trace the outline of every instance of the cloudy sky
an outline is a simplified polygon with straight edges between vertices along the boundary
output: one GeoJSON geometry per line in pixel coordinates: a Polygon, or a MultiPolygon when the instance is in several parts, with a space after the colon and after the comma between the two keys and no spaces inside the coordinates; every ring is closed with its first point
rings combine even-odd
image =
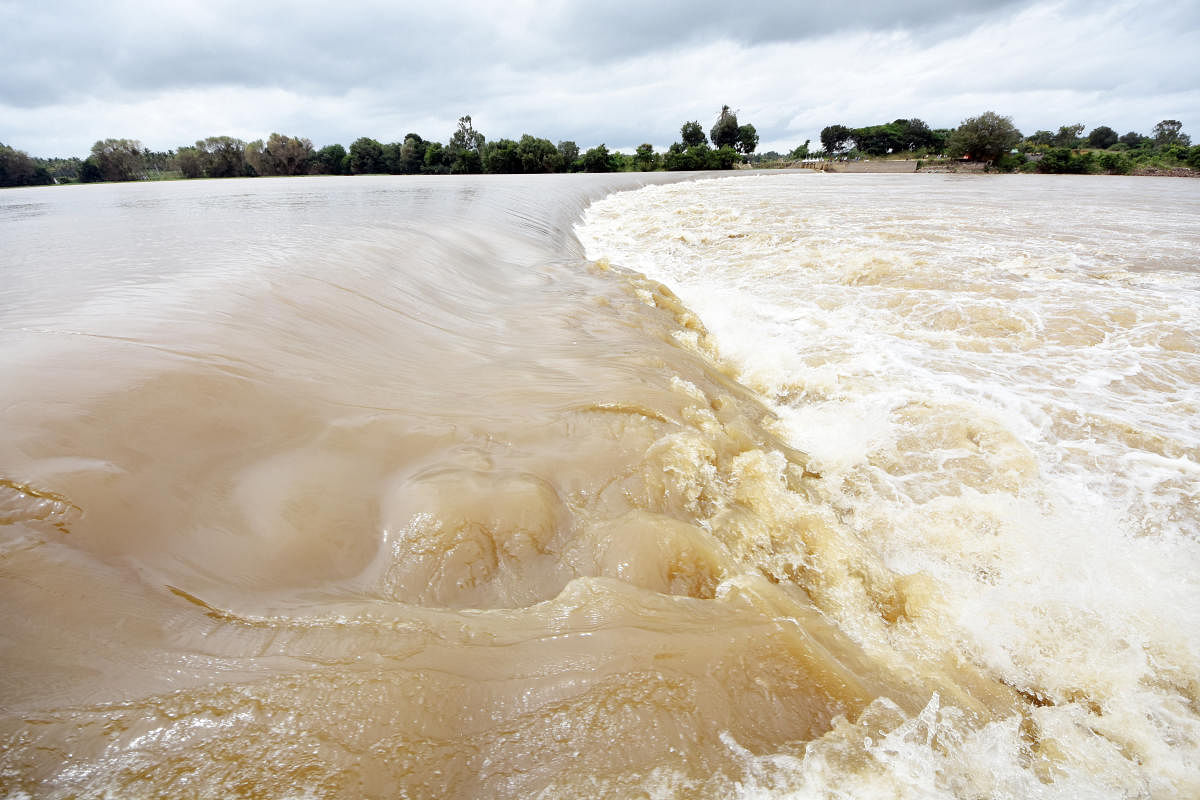
{"type": "Polygon", "coordinates": [[[681,122],[696,118],[708,128],[725,102],[761,133],[760,150],[792,148],[833,122],[862,126],[910,116],[944,128],[989,109],[1010,116],[1025,133],[1075,123],[1148,133],[1161,118],[1176,118],[1200,141],[1200,4],[1194,0],[1127,2],[1012,0],[818,0],[754,3],[702,0],[536,0],[421,2],[370,0],[312,3],[301,0],[0,0],[0,141],[35,155],[85,155],[97,138],[134,138],[159,151],[214,134],[256,140],[274,131],[308,137],[317,145],[348,143],[361,136],[397,142],[409,131],[446,142],[458,117],[468,113],[488,139],[534,135],[628,150],[645,141],[662,148],[677,139],[681,122]]]}

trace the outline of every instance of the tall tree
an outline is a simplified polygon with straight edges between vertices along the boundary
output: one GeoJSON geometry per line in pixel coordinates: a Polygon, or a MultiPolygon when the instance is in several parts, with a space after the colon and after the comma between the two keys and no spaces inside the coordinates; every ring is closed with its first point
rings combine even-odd
{"type": "Polygon", "coordinates": [[[839,124],[833,124],[822,129],[820,136],[823,148],[827,153],[836,154],[846,148],[849,143],[853,141],[853,131],[845,125],[839,124]]]}
{"type": "Polygon", "coordinates": [[[1063,147],[1071,149],[1078,148],[1081,143],[1081,136],[1085,126],[1081,123],[1076,124],[1060,126],[1059,131],[1051,138],[1051,144],[1057,147],[1063,147]]]}
{"type": "Polygon", "coordinates": [[[417,133],[408,133],[405,138],[401,147],[400,158],[400,164],[404,174],[419,174],[422,170],[427,143],[417,133]]]}
{"type": "Polygon", "coordinates": [[[375,174],[385,172],[384,154],[381,143],[368,137],[361,137],[351,144],[349,151],[350,166],[352,174],[375,174]]]}
{"type": "Polygon", "coordinates": [[[321,148],[314,156],[314,162],[320,173],[332,175],[346,174],[348,170],[347,160],[348,156],[344,147],[339,144],[332,144],[321,148]]]}
{"type": "Polygon", "coordinates": [[[1185,146],[1190,145],[1190,137],[1182,132],[1182,123],[1178,120],[1169,119],[1158,122],[1154,127],[1152,134],[1156,146],[1161,147],[1177,144],[1185,146]]]}
{"type": "Polygon", "coordinates": [[[136,140],[111,138],[95,142],[91,150],[91,154],[105,181],[131,181],[143,177],[144,166],[141,143],[136,140]]]}
{"type": "Polygon", "coordinates": [[[31,158],[26,153],[0,143],[0,186],[20,186],[52,184],[54,180],[45,166],[39,165],[31,158]]]}
{"type": "Polygon", "coordinates": [[[562,159],[564,170],[571,170],[575,169],[575,165],[580,157],[580,151],[578,146],[574,141],[568,140],[558,141],[557,148],[562,159]]]}
{"type": "Polygon", "coordinates": [[[698,121],[687,121],[681,127],[681,139],[685,148],[699,146],[707,144],[707,140],[703,130],[698,121]]]}
{"type": "Polygon", "coordinates": [[[747,156],[754,152],[758,146],[759,138],[755,128],[752,124],[747,123],[738,127],[737,132],[736,140],[733,146],[739,152],[747,156]]]}
{"type": "Polygon", "coordinates": [[[658,168],[659,158],[655,153],[652,144],[648,143],[643,143],[637,147],[633,160],[635,168],[640,171],[653,171],[658,168]]]}
{"type": "Polygon", "coordinates": [[[1107,149],[1118,143],[1118,135],[1116,131],[1110,127],[1102,125],[1093,129],[1089,134],[1087,138],[1087,143],[1089,147],[1097,149],[1107,149]]]}
{"type": "Polygon", "coordinates": [[[1012,123],[1011,118],[988,111],[977,117],[965,119],[951,135],[948,146],[952,155],[965,156],[973,160],[992,163],[1002,155],[1021,141],[1021,134],[1012,123]]]}
{"type": "Polygon", "coordinates": [[[727,146],[734,147],[738,141],[738,122],[736,113],[732,111],[728,105],[723,105],[716,122],[710,132],[710,139],[712,146],[718,148],[727,146]]]}
{"type": "Polygon", "coordinates": [[[455,174],[478,173],[482,171],[482,151],[486,140],[483,134],[474,129],[471,116],[466,114],[458,120],[457,129],[452,135],[446,150],[449,161],[450,171],[455,174]]]}
{"type": "Polygon", "coordinates": [[[245,148],[247,144],[242,140],[227,136],[213,136],[196,142],[195,148],[203,154],[204,172],[210,178],[235,177],[246,176],[245,148]]]}

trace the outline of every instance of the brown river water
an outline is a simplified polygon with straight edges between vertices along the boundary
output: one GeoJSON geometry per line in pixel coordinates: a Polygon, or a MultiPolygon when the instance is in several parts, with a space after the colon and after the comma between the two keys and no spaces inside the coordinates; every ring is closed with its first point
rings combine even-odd
{"type": "Polygon", "coordinates": [[[55,187],[0,191],[0,798],[149,797],[1160,798],[1200,796],[1200,181],[1036,176],[834,175],[791,173],[676,182],[668,175],[302,178],[55,187]]]}

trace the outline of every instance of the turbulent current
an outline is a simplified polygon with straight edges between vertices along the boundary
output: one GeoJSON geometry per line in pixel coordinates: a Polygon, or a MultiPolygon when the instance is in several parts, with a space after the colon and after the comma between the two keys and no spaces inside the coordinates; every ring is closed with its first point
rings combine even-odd
{"type": "Polygon", "coordinates": [[[671,182],[665,175],[268,179],[4,190],[0,195],[0,797],[511,798],[1170,798],[1200,795],[1200,181],[1030,176],[829,175],[796,173],[671,182]]]}

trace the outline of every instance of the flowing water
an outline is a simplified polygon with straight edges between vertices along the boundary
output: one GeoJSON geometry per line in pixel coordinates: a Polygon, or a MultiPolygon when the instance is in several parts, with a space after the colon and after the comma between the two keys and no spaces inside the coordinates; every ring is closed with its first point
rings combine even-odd
{"type": "Polygon", "coordinates": [[[783,174],[671,183],[666,176],[285,179],[29,189],[0,192],[0,797],[627,797],[1174,798],[1200,793],[1200,182],[1167,179],[783,174]]]}

